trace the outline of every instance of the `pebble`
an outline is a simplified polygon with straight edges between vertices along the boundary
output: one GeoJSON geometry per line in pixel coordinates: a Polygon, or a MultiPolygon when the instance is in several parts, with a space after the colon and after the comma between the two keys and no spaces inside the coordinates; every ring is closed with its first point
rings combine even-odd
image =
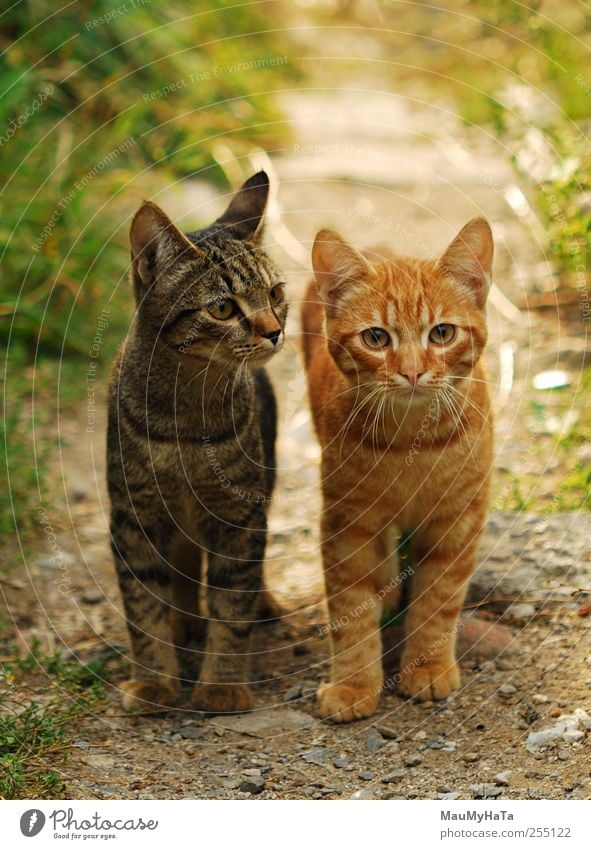
{"type": "Polygon", "coordinates": [[[398,783],[402,781],[405,777],[405,772],[402,770],[395,770],[382,778],[382,782],[386,784],[393,783],[398,783]]]}
{"type": "Polygon", "coordinates": [[[512,770],[506,770],[495,775],[495,783],[499,786],[509,786],[512,773],[512,770]]]}
{"type": "Polygon", "coordinates": [[[443,793],[436,793],[436,799],[441,800],[455,800],[460,797],[460,793],[455,791],[451,792],[443,793]]]}
{"type": "Polygon", "coordinates": [[[513,684],[507,683],[499,687],[497,691],[499,696],[503,698],[509,698],[517,692],[517,688],[513,684]]]}
{"type": "Polygon", "coordinates": [[[327,758],[335,755],[332,749],[325,747],[317,747],[302,753],[302,758],[305,762],[314,764],[320,766],[324,766],[327,758]]]}
{"type": "Polygon", "coordinates": [[[358,773],[358,777],[365,781],[370,781],[374,778],[374,774],[372,771],[368,770],[364,770],[358,773]]]}
{"type": "Polygon", "coordinates": [[[529,786],[527,793],[528,793],[528,797],[529,799],[538,800],[543,798],[543,796],[542,792],[534,788],[530,787],[529,786]]]}
{"type": "Polygon", "coordinates": [[[537,693],[532,696],[532,701],[536,704],[544,704],[550,702],[549,697],[545,695],[540,693],[537,693]]]}
{"type": "Polygon", "coordinates": [[[288,689],[283,696],[283,701],[286,702],[292,701],[298,699],[302,694],[302,684],[296,684],[288,689]]]}
{"type": "Polygon", "coordinates": [[[375,790],[373,785],[370,785],[353,793],[349,798],[351,800],[371,800],[375,799],[375,790]]]}
{"type": "Polygon", "coordinates": [[[222,784],[226,789],[231,790],[238,789],[238,788],[242,789],[241,786],[242,783],[240,779],[234,778],[222,778],[222,784]]]}
{"type": "Polygon", "coordinates": [[[380,724],[375,726],[376,731],[386,740],[392,740],[397,739],[399,733],[389,726],[384,725],[380,724]]]}
{"type": "Polygon", "coordinates": [[[475,798],[480,799],[495,798],[502,793],[502,789],[492,784],[486,783],[481,783],[479,784],[470,785],[470,789],[473,793],[475,798]]]}
{"type": "Polygon", "coordinates": [[[480,760],[480,755],[478,753],[472,752],[468,752],[463,755],[462,759],[467,763],[474,763],[480,760]]]}
{"type": "Polygon", "coordinates": [[[265,785],[265,780],[261,777],[252,776],[240,782],[239,786],[239,790],[246,793],[257,794],[261,793],[264,789],[265,785]]]}
{"type": "Polygon", "coordinates": [[[179,731],[181,739],[200,739],[207,735],[209,729],[196,726],[192,725],[181,726],[179,731]]]}
{"type": "Polygon", "coordinates": [[[417,754],[413,755],[409,755],[404,761],[404,765],[407,767],[414,767],[420,765],[424,760],[417,754]]]}

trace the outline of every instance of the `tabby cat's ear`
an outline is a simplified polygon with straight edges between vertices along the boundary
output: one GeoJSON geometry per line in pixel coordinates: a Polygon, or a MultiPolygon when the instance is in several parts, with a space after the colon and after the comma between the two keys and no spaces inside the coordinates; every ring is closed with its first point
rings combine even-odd
{"type": "Polygon", "coordinates": [[[439,267],[470,291],[472,297],[478,306],[482,308],[486,301],[491,283],[491,276],[494,247],[492,232],[489,223],[483,218],[475,218],[465,225],[450,245],[439,262],[439,267]]]}
{"type": "Polygon", "coordinates": [[[215,222],[213,226],[220,230],[225,232],[231,237],[243,240],[254,241],[260,240],[263,230],[263,219],[269,193],[269,179],[265,171],[260,171],[248,179],[234,196],[225,212],[215,222]]]}
{"type": "Polygon", "coordinates": [[[355,248],[333,231],[323,229],[317,234],[312,251],[312,264],[319,293],[326,306],[334,305],[351,285],[370,279],[374,273],[370,262],[355,248]]]}
{"type": "Polygon", "coordinates": [[[202,256],[202,252],[192,244],[186,236],[178,230],[165,213],[153,202],[144,202],[133,218],[130,231],[130,237],[132,264],[134,278],[145,288],[149,288],[155,281],[158,274],[164,273],[182,256],[190,254],[196,257],[202,256]]]}

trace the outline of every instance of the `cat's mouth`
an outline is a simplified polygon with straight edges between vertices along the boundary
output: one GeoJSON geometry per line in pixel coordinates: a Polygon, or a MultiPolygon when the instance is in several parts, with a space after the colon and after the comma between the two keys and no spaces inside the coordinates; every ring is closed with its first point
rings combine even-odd
{"type": "Polygon", "coordinates": [[[271,348],[271,344],[262,344],[244,357],[247,363],[256,363],[257,365],[261,365],[268,361],[283,348],[283,338],[280,338],[271,348]]]}

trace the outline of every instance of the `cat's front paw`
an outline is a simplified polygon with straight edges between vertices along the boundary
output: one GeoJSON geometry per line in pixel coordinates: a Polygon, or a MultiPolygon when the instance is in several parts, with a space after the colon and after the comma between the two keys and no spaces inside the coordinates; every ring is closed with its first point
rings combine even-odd
{"type": "Polygon", "coordinates": [[[131,679],[121,684],[122,696],[122,707],[126,710],[141,708],[143,709],[174,705],[177,695],[177,689],[174,684],[159,680],[149,680],[131,679]]]}
{"type": "Polygon", "coordinates": [[[191,697],[192,705],[198,710],[213,714],[222,713],[239,713],[249,711],[254,707],[254,698],[250,689],[247,685],[239,684],[222,684],[206,683],[197,686],[194,690],[191,697]]]}
{"type": "Polygon", "coordinates": [[[402,669],[397,689],[401,696],[421,701],[442,700],[460,688],[460,673],[457,665],[453,660],[444,662],[428,662],[412,667],[402,669]]]}
{"type": "Polygon", "coordinates": [[[338,723],[347,722],[371,716],[375,713],[379,702],[380,688],[362,687],[355,687],[345,684],[336,684],[328,683],[320,686],[317,694],[320,714],[324,718],[338,723]]]}

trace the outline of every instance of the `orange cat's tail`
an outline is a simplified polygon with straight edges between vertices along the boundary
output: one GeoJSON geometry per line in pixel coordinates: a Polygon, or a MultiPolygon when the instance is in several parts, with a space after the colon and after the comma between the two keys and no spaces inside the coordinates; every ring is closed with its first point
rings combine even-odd
{"type": "Polygon", "coordinates": [[[302,303],[301,312],[302,343],[306,370],[309,370],[310,364],[314,356],[315,351],[322,342],[324,335],[324,308],[319,296],[315,282],[312,280],[308,286],[302,303]]]}

